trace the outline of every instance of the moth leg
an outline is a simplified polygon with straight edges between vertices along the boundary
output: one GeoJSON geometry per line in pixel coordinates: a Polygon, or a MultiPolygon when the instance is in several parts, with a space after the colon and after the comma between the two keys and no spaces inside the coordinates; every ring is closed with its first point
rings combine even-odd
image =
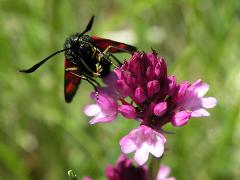
{"type": "Polygon", "coordinates": [[[93,60],[94,56],[96,56],[97,49],[94,47],[92,47],[93,51],[92,58],[93,60]]]}
{"type": "Polygon", "coordinates": [[[76,67],[69,67],[64,70],[66,71],[77,71],[79,69],[76,67]]]}
{"type": "MultiPolygon", "coordinates": [[[[114,64],[113,63],[111,60],[109,60],[111,64],[112,64],[117,68],[124,72],[126,72],[130,74],[128,75],[132,75],[132,73],[121,68],[122,63],[111,53],[108,53],[108,58],[109,57],[112,57],[118,64],[118,66],[114,64]]],[[[124,52],[128,52],[129,54],[130,51],[120,48],[113,46],[111,46],[111,45],[107,47],[103,52],[105,55],[107,52],[108,51],[109,51],[110,48],[115,48],[123,51],[124,52]]]]}
{"type": "Polygon", "coordinates": [[[106,54],[108,54],[108,57],[112,57],[118,64],[119,66],[116,65],[112,63],[111,59],[110,62],[111,63],[117,68],[120,68],[118,67],[122,65],[122,64],[112,53],[108,53],[108,52],[111,48],[119,50],[123,52],[125,52],[131,54],[132,52],[128,50],[114,46],[110,45],[101,53],[106,54]]]}
{"type": "Polygon", "coordinates": [[[77,57],[75,55],[75,58],[77,58],[80,60],[83,65],[94,77],[98,77],[99,75],[99,74],[92,71],[89,67],[84,61],[81,57],[77,56],[77,57]]]}
{"type": "Polygon", "coordinates": [[[98,86],[100,86],[99,82],[98,82],[92,77],[87,74],[84,74],[84,76],[93,82],[98,86]]]}
{"type": "Polygon", "coordinates": [[[112,49],[110,48],[119,50],[121,51],[124,52],[131,54],[132,54],[132,52],[128,50],[114,46],[110,45],[102,52],[106,53],[110,50],[108,49],[112,49]]]}
{"type": "Polygon", "coordinates": [[[94,83],[92,83],[96,81],[91,82],[93,81],[89,79],[89,78],[82,75],[77,74],[73,72],[70,72],[71,74],[75,76],[80,78],[81,79],[85,80],[91,84],[98,95],[98,92],[97,87],[94,83]]]}
{"type": "MultiPolygon", "coordinates": [[[[109,48],[113,48],[121,50],[122,52],[126,52],[131,54],[131,52],[125,49],[120,48],[110,45],[103,51],[102,51],[96,47],[94,46],[90,43],[86,42],[87,43],[94,49],[94,53],[96,57],[97,53],[96,52],[100,53],[99,54],[96,58],[97,58],[99,62],[101,61],[103,57],[109,62],[116,68],[121,69],[123,71],[125,71],[120,68],[120,67],[122,64],[115,56],[110,53],[107,52],[111,49],[109,48]],[[119,64],[119,66],[113,63],[111,59],[108,58],[111,57],[119,64]]],[[[99,76],[99,73],[95,73],[93,72],[94,77],[99,76]]],[[[81,63],[83,60],[82,61],[80,57],[81,63]]],[[[91,72],[93,71],[91,70],[90,70],[91,72]]]]}
{"type": "Polygon", "coordinates": [[[86,77],[81,75],[75,74],[77,73],[69,72],[74,75],[75,75],[75,76],[80,78],[81,79],[85,80],[90,83],[93,87],[95,91],[96,98],[98,101],[99,97],[99,93],[97,87],[93,82],[94,82],[98,85],[100,84],[95,80],[92,78],[86,77]]]}
{"type": "MultiPolygon", "coordinates": [[[[107,50],[108,52],[110,48],[114,46],[109,47],[111,46],[109,46],[103,51],[99,50],[98,48],[91,44],[92,43],[85,42],[89,44],[88,45],[92,46],[92,48],[94,52],[92,57],[96,56],[96,57],[100,63],[100,61],[101,61],[103,57],[114,66],[114,67],[119,68],[117,65],[112,62],[107,53],[108,53],[107,50]],[[96,53],[97,52],[99,53],[96,53]]],[[[99,76],[99,75],[98,73],[94,74],[99,76]]]]}
{"type": "Polygon", "coordinates": [[[116,57],[117,56],[115,56],[111,53],[109,53],[109,57],[111,57],[117,62],[120,67],[122,64],[116,57]]]}
{"type": "MultiPolygon", "coordinates": [[[[80,78],[85,80],[84,77],[90,80],[96,84],[98,86],[100,86],[100,84],[93,78],[89,75],[88,74],[84,74],[84,76],[79,75],[73,72],[69,72],[72,74],[80,78]]],[[[64,70],[66,71],[77,71],[80,69],[77,67],[69,67],[64,70]]]]}

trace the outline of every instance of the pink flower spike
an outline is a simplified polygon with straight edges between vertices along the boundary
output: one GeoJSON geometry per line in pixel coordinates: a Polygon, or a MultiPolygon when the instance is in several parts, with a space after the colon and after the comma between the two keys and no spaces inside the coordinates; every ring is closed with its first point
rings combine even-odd
{"type": "Polygon", "coordinates": [[[127,135],[120,140],[120,144],[122,152],[125,153],[130,153],[136,151],[135,154],[134,158],[136,162],[140,165],[141,165],[145,164],[148,158],[150,152],[152,154],[157,158],[161,157],[164,151],[164,144],[166,141],[165,137],[161,134],[160,133],[155,131],[149,127],[144,125],[142,125],[137,128],[133,130],[127,135]]]}
{"type": "Polygon", "coordinates": [[[175,113],[175,114],[172,119],[171,121],[174,127],[175,126],[182,126],[186,124],[187,124],[187,123],[191,116],[191,112],[183,111],[182,111],[175,113]]]}
{"type": "Polygon", "coordinates": [[[174,177],[168,177],[170,174],[171,170],[168,166],[162,165],[161,165],[159,169],[158,174],[156,180],[176,180],[176,178],[174,177]]]}
{"type": "Polygon", "coordinates": [[[88,123],[93,124],[100,122],[110,122],[117,118],[118,110],[118,105],[116,101],[110,96],[101,92],[96,99],[96,97],[93,98],[96,100],[97,104],[94,104],[85,106],[84,111],[84,113],[88,116],[96,116],[88,123]]]}
{"type": "Polygon", "coordinates": [[[134,107],[131,105],[121,105],[118,109],[118,110],[124,117],[132,119],[136,118],[136,113],[134,107]]]}

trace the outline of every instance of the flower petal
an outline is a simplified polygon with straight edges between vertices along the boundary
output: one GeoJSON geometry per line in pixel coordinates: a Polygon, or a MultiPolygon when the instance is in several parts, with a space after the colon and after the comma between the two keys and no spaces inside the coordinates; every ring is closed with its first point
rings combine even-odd
{"type": "Polygon", "coordinates": [[[142,87],[137,87],[135,90],[135,95],[136,101],[141,103],[145,101],[147,97],[146,96],[144,91],[142,87]]]}
{"type": "Polygon", "coordinates": [[[181,103],[185,102],[186,94],[189,87],[190,83],[186,81],[184,81],[180,83],[177,87],[178,87],[178,91],[176,93],[175,101],[180,104],[183,104],[181,103]]]}
{"type": "Polygon", "coordinates": [[[96,104],[90,104],[92,105],[87,105],[85,106],[83,112],[84,110],[84,113],[88,116],[94,116],[98,114],[100,111],[101,113],[101,111],[100,107],[96,104]]]}
{"type": "Polygon", "coordinates": [[[175,113],[175,114],[172,119],[171,121],[174,127],[175,126],[182,126],[186,124],[187,124],[187,123],[191,116],[191,113],[187,111],[182,111],[175,113]]]}
{"type": "Polygon", "coordinates": [[[117,114],[117,111],[118,105],[114,98],[110,96],[107,94],[99,93],[99,94],[98,98],[97,103],[101,109],[102,112],[108,116],[113,116],[117,114]]]}
{"type": "Polygon", "coordinates": [[[158,158],[161,157],[164,151],[164,143],[161,139],[161,141],[157,141],[156,143],[151,145],[150,147],[149,145],[149,152],[154,155],[154,156],[158,158]]]}
{"type": "Polygon", "coordinates": [[[169,90],[168,94],[171,95],[175,92],[177,86],[176,77],[174,76],[168,76],[167,78],[168,88],[168,92],[169,90]]]}
{"type": "Polygon", "coordinates": [[[157,116],[161,116],[166,112],[167,108],[167,103],[165,102],[160,102],[162,103],[158,103],[154,108],[154,114],[157,116]]]}
{"type": "Polygon", "coordinates": [[[118,79],[117,73],[113,72],[109,73],[105,78],[104,76],[103,81],[107,86],[114,87],[115,87],[116,83],[118,79]]]}
{"type": "Polygon", "coordinates": [[[132,119],[136,118],[136,113],[134,107],[131,105],[121,105],[118,109],[118,110],[124,117],[132,119]]]}
{"type": "Polygon", "coordinates": [[[157,179],[158,180],[164,179],[167,178],[167,177],[170,173],[171,170],[170,169],[168,166],[161,165],[158,172],[157,179]]]}
{"type": "Polygon", "coordinates": [[[112,122],[116,117],[116,115],[112,116],[107,116],[103,113],[101,112],[91,120],[88,122],[91,124],[99,123],[100,122],[104,122],[104,123],[108,122],[112,122]]]}
{"type": "Polygon", "coordinates": [[[128,136],[128,135],[124,137],[120,140],[120,144],[122,152],[128,154],[126,153],[130,153],[136,150],[137,148],[137,147],[133,142],[128,136]]]}
{"type": "Polygon", "coordinates": [[[122,95],[123,96],[128,96],[129,95],[129,91],[130,93],[131,91],[130,87],[126,84],[124,80],[117,80],[116,86],[119,91],[122,95]]]}
{"type": "Polygon", "coordinates": [[[136,152],[134,156],[135,161],[141,166],[147,161],[149,154],[149,152],[147,146],[149,146],[145,143],[144,143],[141,148],[136,150],[136,152]]]}
{"type": "Polygon", "coordinates": [[[203,82],[203,81],[199,79],[200,80],[198,80],[191,85],[191,87],[195,88],[195,90],[198,95],[198,97],[203,97],[209,89],[209,85],[208,84],[203,82]]]}
{"type": "Polygon", "coordinates": [[[199,109],[192,111],[192,112],[191,116],[194,117],[200,117],[204,116],[208,116],[211,114],[209,112],[202,108],[200,109],[199,109]]]}
{"type": "Polygon", "coordinates": [[[160,86],[159,81],[155,80],[151,80],[153,81],[149,81],[147,84],[147,95],[150,97],[155,94],[158,93],[159,89],[160,91],[160,86]]]}
{"type": "Polygon", "coordinates": [[[205,98],[201,98],[202,104],[203,107],[206,108],[212,108],[216,106],[217,102],[216,98],[212,97],[209,97],[205,98]]]}

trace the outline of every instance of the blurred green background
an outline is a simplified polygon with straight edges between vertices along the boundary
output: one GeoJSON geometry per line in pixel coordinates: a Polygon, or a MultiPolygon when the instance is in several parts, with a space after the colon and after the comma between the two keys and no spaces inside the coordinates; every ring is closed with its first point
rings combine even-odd
{"type": "MultiPolygon", "coordinates": [[[[0,0],[0,145],[0,179],[38,180],[67,179],[67,171],[72,168],[80,178],[87,174],[95,179],[104,179],[104,169],[107,164],[114,164],[120,152],[118,143],[121,137],[129,132],[133,127],[137,127],[138,122],[120,119],[110,124],[98,124],[91,127],[88,123],[89,118],[84,115],[82,110],[84,105],[92,102],[88,95],[93,88],[88,84],[83,82],[73,102],[69,104],[64,103],[63,88],[63,54],[57,56],[34,73],[30,75],[21,74],[17,70],[29,67],[53,52],[62,48],[65,38],[75,32],[81,32],[91,16],[95,14],[95,20],[93,28],[90,34],[105,37],[130,43],[147,52],[153,48],[158,51],[160,55],[166,58],[169,68],[169,74],[176,74],[178,81],[185,80],[196,81],[199,77],[211,85],[208,96],[215,96],[219,102],[216,108],[210,110],[212,116],[205,118],[193,118],[187,126],[180,128],[165,127],[176,133],[168,136],[167,149],[162,162],[173,168],[172,174],[181,180],[240,179],[240,116],[239,112],[240,94],[240,0],[226,0],[181,0],[177,1],[149,0],[136,1],[132,0],[96,0],[92,1],[70,0],[0,0]]],[[[118,57],[122,59],[130,57],[124,55],[118,57]]]]}

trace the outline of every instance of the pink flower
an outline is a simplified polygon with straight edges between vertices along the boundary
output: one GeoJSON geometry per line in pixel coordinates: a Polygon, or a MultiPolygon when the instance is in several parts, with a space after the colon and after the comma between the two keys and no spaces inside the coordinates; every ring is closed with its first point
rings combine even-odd
{"type": "Polygon", "coordinates": [[[168,177],[171,171],[171,170],[168,166],[162,165],[161,165],[159,169],[158,174],[156,180],[176,180],[176,178],[174,177],[168,177]]]}
{"type": "Polygon", "coordinates": [[[213,97],[202,97],[205,95],[209,88],[209,85],[205,83],[200,80],[198,80],[191,85],[185,90],[185,94],[184,99],[182,103],[183,108],[184,108],[191,111],[191,116],[194,117],[209,116],[210,114],[204,109],[207,108],[212,108],[216,106],[217,102],[217,100],[213,97]]]}
{"type": "Polygon", "coordinates": [[[134,158],[139,165],[143,165],[147,160],[150,152],[152,154],[156,157],[161,157],[164,151],[164,144],[166,141],[165,137],[161,134],[160,133],[155,131],[151,128],[147,126],[143,125],[142,125],[137,128],[133,130],[127,135],[120,140],[120,144],[122,152],[127,154],[136,151],[135,154],[134,158]]]}
{"type": "Polygon", "coordinates": [[[122,155],[119,158],[115,167],[112,165],[108,165],[105,170],[105,174],[108,180],[147,180],[146,166],[134,166],[132,162],[129,160],[128,160],[126,156],[122,155]]]}
{"type": "Polygon", "coordinates": [[[110,122],[117,118],[118,110],[118,105],[114,98],[108,94],[103,91],[99,91],[99,93],[97,97],[95,96],[93,96],[93,98],[96,102],[96,104],[86,105],[84,109],[84,113],[88,116],[96,116],[88,123],[93,124],[100,122],[110,122]]]}

